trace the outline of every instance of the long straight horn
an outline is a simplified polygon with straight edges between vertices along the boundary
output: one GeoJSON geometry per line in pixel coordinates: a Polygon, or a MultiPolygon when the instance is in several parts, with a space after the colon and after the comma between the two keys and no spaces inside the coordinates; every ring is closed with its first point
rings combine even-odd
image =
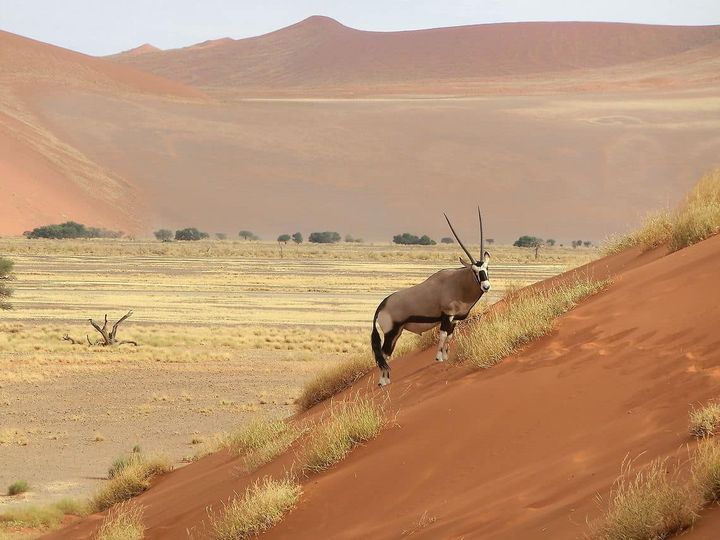
{"type": "Polygon", "coordinates": [[[469,258],[470,263],[474,264],[477,262],[464,245],[458,236],[453,227],[449,219],[445,213],[444,214],[445,218],[454,236],[463,250],[469,258]]]}
{"type": "Polygon", "coordinates": [[[480,231],[480,260],[482,260],[484,256],[484,241],[483,230],[482,219],[480,209],[478,205],[478,212],[480,231]]]}

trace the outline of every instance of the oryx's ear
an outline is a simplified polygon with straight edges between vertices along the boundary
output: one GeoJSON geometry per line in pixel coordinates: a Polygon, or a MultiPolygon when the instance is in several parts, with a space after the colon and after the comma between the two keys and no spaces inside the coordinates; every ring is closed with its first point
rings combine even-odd
{"type": "Polygon", "coordinates": [[[459,259],[462,265],[467,268],[468,267],[472,266],[470,262],[469,264],[464,258],[460,257],[459,259]]]}
{"type": "Polygon", "coordinates": [[[490,255],[489,252],[485,251],[483,255],[483,263],[486,264],[488,263],[490,259],[490,255]]]}

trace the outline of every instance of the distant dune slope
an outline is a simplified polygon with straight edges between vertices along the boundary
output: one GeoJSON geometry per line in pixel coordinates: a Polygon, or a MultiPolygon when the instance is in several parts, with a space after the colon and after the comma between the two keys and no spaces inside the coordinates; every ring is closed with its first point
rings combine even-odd
{"type": "Polygon", "coordinates": [[[34,106],[35,100],[51,95],[80,95],[97,94],[141,101],[151,96],[182,100],[202,98],[202,94],[177,82],[166,80],[151,74],[35,41],[5,32],[0,32],[0,189],[4,193],[0,203],[0,234],[19,233],[34,226],[62,220],[73,219],[128,231],[142,230],[146,210],[137,186],[90,159],[65,139],[64,134],[50,130],[34,106]]]}
{"type": "MultiPolygon", "coordinates": [[[[557,321],[553,331],[491,369],[477,372],[434,363],[432,350],[393,362],[393,384],[386,390],[377,390],[375,372],[357,383],[349,392],[388,392],[390,409],[397,412],[396,422],[331,470],[303,480],[304,493],[297,508],[263,538],[398,538],[414,528],[413,538],[519,539],[580,539],[587,530],[586,520],[599,516],[596,496],[608,494],[625,458],[635,459],[638,466],[658,457],[687,457],[686,444],[694,444],[687,432],[688,405],[716,398],[720,371],[720,342],[714,327],[720,317],[720,288],[716,287],[720,235],[665,257],[661,249],[641,255],[636,249],[591,263],[584,270],[597,278],[613,277],[611,288],[587,300],[557,321]]],[[[148,539],[172,539],[192,529],[194,538],[207,538],[207,507],[219,508],[231,496],[265,475],[281,476],[302,451],[296,448],[252,474],[238,474],[240,459],[218,453],[164,477],[137,501],[144,506],[148,539]]],[[[48,538],[90,538],[102,517],[95,515],[48,538]]],[[[711,540],[713,531],[701,522],[696,539],[711,540]]],[[[326,410],[327,402],[306,413],[316,418],[326,410]]]]}
{"type": "MultiPolygon", "coordinates": [[[[363,94],[387,91],[412,91],[412,83],[467,82],[482,83],[485,78],[522,77],[643,62],[696,49],[720,41],[720,26],[682,27],[608,23],[571,22],[490,24],[398,32],[367,32],[346,27],[331,18],[315,16],[286,28],[258,37],[236,40],[226,39],[173,50],[149,52],[139,55],[132,52],[115,55],[114,60],[193,85],[239,89],[257,93],[282,94],[290,88],[363,94]]],[[[422,93],[422,89],[416,88],[414,93],[422,93]]],[[[432,84],[425,91],[434,91],[432,84]]]]}

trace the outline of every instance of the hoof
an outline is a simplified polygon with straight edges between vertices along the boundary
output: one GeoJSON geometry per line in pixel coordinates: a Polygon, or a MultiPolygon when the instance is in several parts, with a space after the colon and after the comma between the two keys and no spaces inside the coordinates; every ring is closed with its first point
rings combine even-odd
{"type": "Polygon", "coordinates": [[[381,378],[378,384],[379,387],[383,387],[390,384],[390,379],[388,378],[381,378]]]}
{"type": "Polygon", "coordinates": [[[444,360],[444,358],[442,357],[436,357],[435,361],[436,360],[438,362],[443,362],[444,360]]]}

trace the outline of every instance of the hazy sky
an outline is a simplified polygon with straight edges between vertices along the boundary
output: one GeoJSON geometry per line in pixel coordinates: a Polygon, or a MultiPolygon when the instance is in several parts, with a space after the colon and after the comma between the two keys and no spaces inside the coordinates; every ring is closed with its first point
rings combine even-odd
{"type": "Polygon", "coordinates": [[[222,37],[242,38],[265,33],[317,14],[330,16],[351,27],[367,30],[387,31],[497,22],[552,20],[585,20],[687,25],[720,24],[720,0],[255,0],[0,0],[0,29],[90,54],[101,55],[117,52],[148,42],[162,48],[173,48],[222,37]]]}

